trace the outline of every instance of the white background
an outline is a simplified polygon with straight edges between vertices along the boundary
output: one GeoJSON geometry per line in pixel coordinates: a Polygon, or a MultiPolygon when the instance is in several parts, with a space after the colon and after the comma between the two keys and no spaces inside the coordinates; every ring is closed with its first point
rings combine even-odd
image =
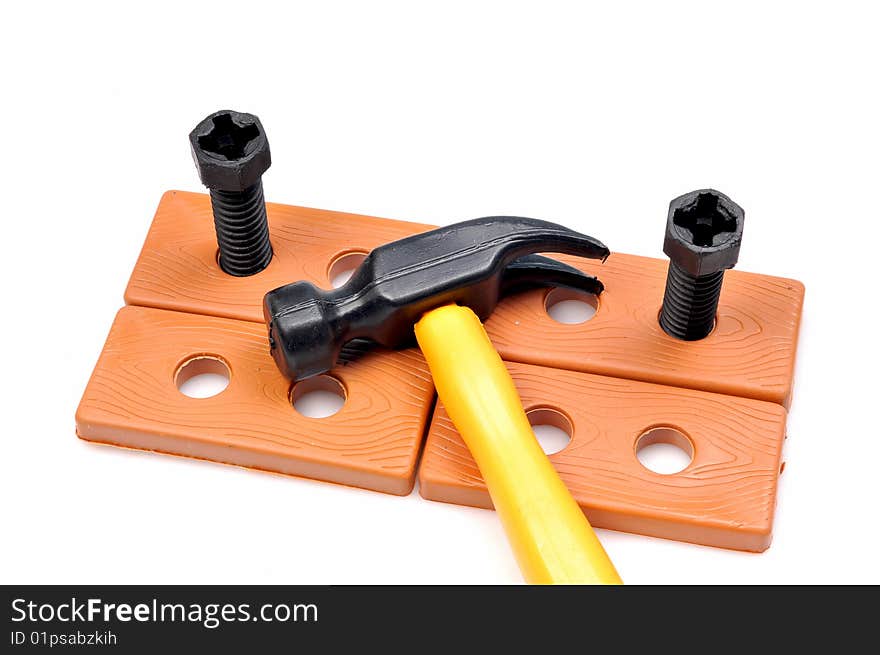
{"type": "Polygon", "coordinates": [[[773,546],[760,556],[606,531],[599,534],[627,583],[880,582],[876,504],[880,438],[877,422],[877,269],[880,265],[880,126],[880,16],[872,3],[663,3],[447,2],[439,3],[207,3],[18,3],[5,7],[0,32],[2,138],[3,414],[0,456],[0,581],[10,583],[507,583],[521,580],[494,513],[424,501],[417,494],[402,498],[202,462],[91,445],[74,437],[74,412],[115,313],[160,195],[165,189],[201,190],[188,150],[187,133],[207,112],[228,107],[258,113],[269,134],[275,162],[263,181],[273,201],[441,224],[488,214],[512,213],[551,219],[598,236],[617,251],[660,257],[667,201],[688,190],[712,185],[733,197],[748,212],[739,268],[800,279],[808,289],[773,546]]]}

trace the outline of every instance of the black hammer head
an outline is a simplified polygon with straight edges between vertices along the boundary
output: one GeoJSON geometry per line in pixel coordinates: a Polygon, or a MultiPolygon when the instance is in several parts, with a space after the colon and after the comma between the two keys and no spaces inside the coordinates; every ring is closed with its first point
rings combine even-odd
{"type": "Polygon", "coordinates": [[[504,293],[535,286],[562,286],[599,294],[604,289],[600,281],[560,262],[532,254],[538,252],[557,252],[604,260],[610,252],[600,241],[551,222],[515,217],[488,217],[450,225],[374,248],[343,287],[326,292],[305,281],[289,284],[266,293],[263,312],[269,328],[270,349],[279,368],[286,377],[296,380],[326,372],[335,365],[342,347],[353,339],[366,339],[390,348],[407,346],[413,343],[413,326],[425,312],[452,303],[470,307],[481,319],[487,319],[504,293]]]}

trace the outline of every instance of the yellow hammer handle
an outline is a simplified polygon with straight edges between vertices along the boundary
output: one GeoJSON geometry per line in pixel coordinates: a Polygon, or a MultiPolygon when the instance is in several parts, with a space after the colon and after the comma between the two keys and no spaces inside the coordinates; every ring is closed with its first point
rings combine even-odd
{"type": "Polygon", "coordinates": [[[466,307],[449,305],[427,312],[415,326],[416,337],[431,370],[439,397],[478,465],[526,582],[533,584],[622,584],[621,580],[586,518],[537,442],[510,375],[476,315],[466,307]]]}

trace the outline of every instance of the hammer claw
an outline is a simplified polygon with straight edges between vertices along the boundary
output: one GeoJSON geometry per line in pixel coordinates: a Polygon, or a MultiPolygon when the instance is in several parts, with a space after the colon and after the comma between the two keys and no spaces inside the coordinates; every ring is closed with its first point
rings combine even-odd
{"type": "Polygon", "coordinates": [[[529,289],[541,287],[561,287],[593,294],[599,296],[604,289],[603,283],[594,276],[588,275],[573,267],[553,259],[537,255],[527,255],[516,260],[507,266],[502,276],[502,294],[506,295],[529,289]]]}

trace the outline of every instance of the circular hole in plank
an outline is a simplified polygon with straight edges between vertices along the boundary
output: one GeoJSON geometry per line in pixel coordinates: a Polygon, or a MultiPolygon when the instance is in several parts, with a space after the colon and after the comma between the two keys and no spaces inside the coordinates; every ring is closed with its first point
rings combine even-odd
{"type": "Polygon", "coordinates": [[[197,355],[189,358],[179,366],[175,374],[175,383],[179,391],[186,396],[199,399],[212,397],[222,392],[227,388],[230,378],[230,370],[228,365],[221,357],[214,355],[197,355]]]}
{"type": "Polygon", "coordinates": [[[347,397],[346,391],[342,383],[334,377],[327,375],[320,375],[295,383],[292,388],[290,394],[290,400],[295,410],[304,417],[313,418],[326,418],[339,412],[344,405],[347,397]]]}
{"type": "Polygon", "coordinates": [[[541,407],[528,410],[527,415],[533,431],[545,454],[550,455],[561,451],[570,443],[573,430],[571,422],[567,416],[557,409],[545,407],[541,407]]]}
{"type": "Polygon", "coordinates": [[[670,475],[683,471],[693,461],[694,451],[693,443],[685,434],[678,429],[666,426],[660,426],[649,429],[639,436],[636,442],[635,449],[636,455],[641,464],[647,469],[658,474],[670,475]]]}
{"type": "Polygon", "coordinates": [[[350,279],[354,272],[366,258],[367,253],[359,250],[357,251],[351,251],[338,256],[332,261],[328,269],[328,279],[333,289],[341,287],[350,279]]]}
{"type": "Polygon", "coordinates": [[[587,322],[595,316],[599,306],[599,299],[595,294],[563,288],[554,288],[545,297],[545,309],[547,313],[554,321],[564,324],[581,324],[587,322]]]}

